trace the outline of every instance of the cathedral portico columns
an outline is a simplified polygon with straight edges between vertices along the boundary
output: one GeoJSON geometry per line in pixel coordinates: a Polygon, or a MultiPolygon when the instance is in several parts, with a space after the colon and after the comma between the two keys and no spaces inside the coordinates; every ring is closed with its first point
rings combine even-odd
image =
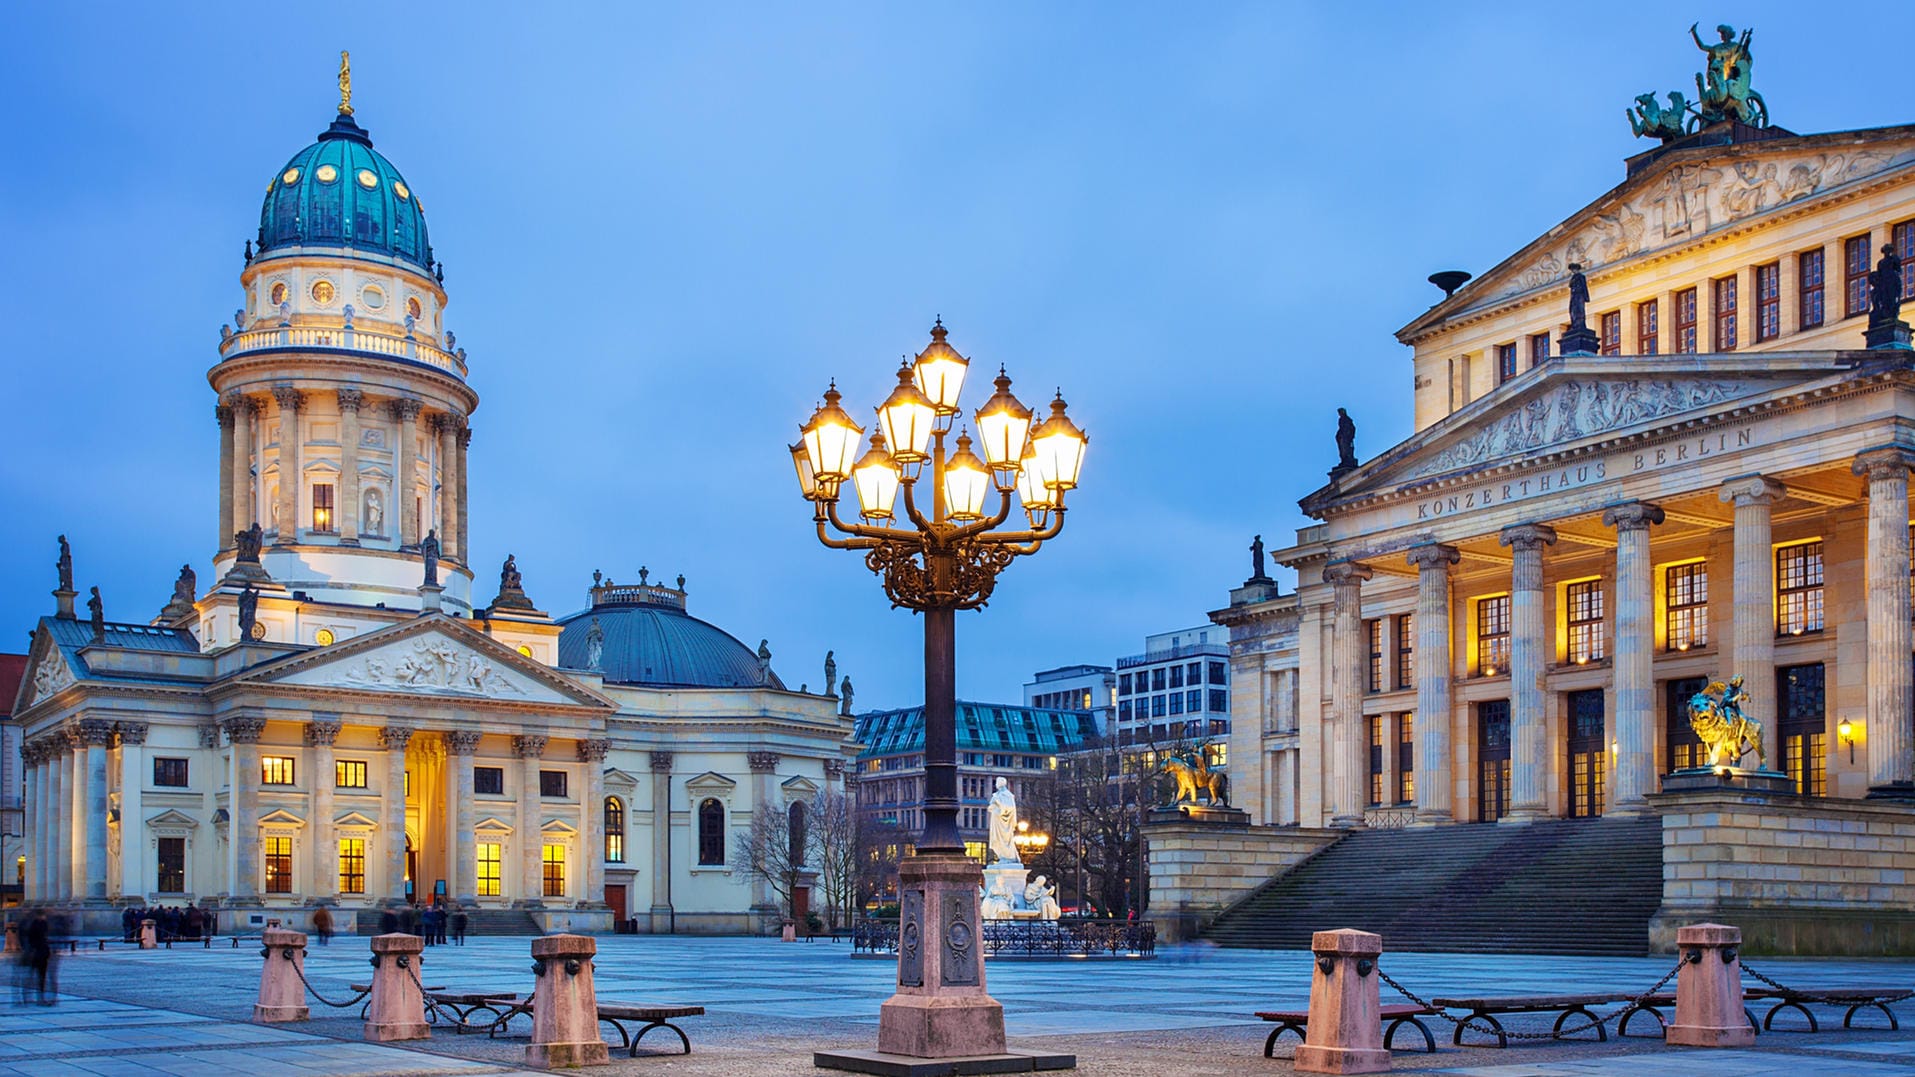
{"type": "Polygon", "coordinates": [[[522,735],[514,738],[514,749],[521,762],[521,775],[517,822],[520,860],[519,905],[529,907],[543,907],[542,864],[543,847],[541,818],[540,783],[541,759],[549,738],[542,735],[522,735]]]}
{"type": "Polygon", "coordinates": [[[146,887],[143,793],[144,775],[144,745],[149,727],[147,722],[119,721],[115,725],[120,757],[120,897],[139,898],[144,894],[146,887]]]}
{"type": "Polygon", "coordinates": [[[303,394],[293,387],[282,385],[274,388],[273,395],[279,409],[278,488],[275,504],[278,518],[275,528],[274,545],[291,545],[298,541],[298,511],[302,481],[299,444],[299,412],[304,400],[303,394]]]}
{"type": "Polygon", "coordinates": [[[231,532],[224,536],[221,549],[234,545],[234,532],[248,529],[258,520],[254,500],[255,482],[252,470],[253,446],[253,420],[259,406],[250,398],[241,394],[235,394],[226,399],[233,416],[231,470],[231,489],[232,501],[231,532]]]}
{"type": "Polygon", "coordinates": [[[413,399],[402,399],[390,402],[390,413],[398,424],[397,468],[394,478],[395,509],[399,516],[399,535],[402,548],[416,547],[421,538],[417,505],[417,471],[418,417],[422,408],[421,402],[413,399]]]}
{"type": "Polygon", "coordinates": [[[465,559],[461,535],[457,526],[458,516],[458,469],[457,465],[459,421],[456,415],[446,414],[435,418],[433,425],[438,436],[440,464],[439,511],[443,555],[463,563],[465,559]]]}
{"type": "Polygon", "coordinates": [[[56,731],[51,740],[54,756],[53,783],[48,822],[53,836],[54,848],[51,862],[55,867],[54,896],[63,901],[75,895],[74,875],[75,863],[72,823],[77,817],[74,807],[74,749],[66,730],[56,731]]]}
{"type": "Polygon", "coordinates": [[[670,795],[673,752],[655,750],[649,753],[652,782],[651,810],[652,814],[651,838],[652,842],[652,904],[650,912],[650,929],[652,934],[670,934],[673,930],[673,911],[671,897],[671,848],[673,836],[670,795]]]}
{"type": "Polygon", "coordinates": [[[1655,791],[1655,724],[1656,704],[1653,675],[1654,621],[1654,586],[1648,528],[1664,521],[1664,510],[1652,504],[1636,502],[1613,507],[1603,512],[1603,524],[1617,528],[1616,574],[1617,644],[1614,664],[1615,706],[1614,731],[1617,748],[1613,809],[1619,815],[1639,814],[1648,811],[1647,795],[1655,791]]]}
{"type": "Polygon", "coordinates": [[[1348,561],[1331,564],[1323,570],[1323,579],[1332,586],[1332,713],[1335,723],[1336,760],[1342,765],[1331,769],[1333,781],[1338,768],[1342,770],[1341,780],[1334,783],[1337,791],[1330,825],[1334,827],[1357,827],[1363,825],[1368,773],[1368,744],[1362,713],[1367,663],[1367,644],[1361,616],[1361,585],[1374,574],[1367,566],[1348,561]]]}
{"type": "MultiPolygon", "coordinates": [[[[462,551],[469,549],[467,482],[468,471],[467,462],[472,433],[469,423],[462,423],[457,436],[457,522],[458,548],[462,551]]],[[[469,558],[465,558],[465,563],[469,563],[469,558]]]]}
{"type": "Polygon", "coordinates": [[[341,463],[339,504],[335,508],[339,537],[342,545],[358,545],[361,525],[362,501],[359,470],[359,448],[361,439],[360,414],[364,399],[363,391],[351,388],[343,388],[336,391],[337,404],[341,415],[341,463]]]}
{"type": "Polygon", "coordinates": [[[261,779],[258,745],[266,724],[264,717],[239,716],[226,719],[222,724],[230,744],[232,773],[229,785],[231,801],[228,842],[231,853],[231,875],[227,891],[229,900],[236,904],[256,903],[259,889],[259,795],[261,779]]]}
{"type": "Polygon", "coordinates": [[[1780,766],[1780,740],[1776,722],[1774,568],[1771,513],[1773,502],[1786,494],[1786,486],[1765,476],[1751,475],[1725,482],[1720,491],[1721,501],[1734,504],[1733,559],[1733,652],[1731,675],[1741,675],[1748,698],[1746,713],[1761,724],[1763,753],[1771,767],[1780,766]]]}
{"type": "Polygon", "coordinates": [[[1461,558],[1455,547],[1433,544],[1412,548],[1407,561],[1419,570],[1415,627],[1418,635],[1414,657],[1417,691],[1416,737],[1414,770],[1417,780],[1417,822],[1428,824],[1452,822],[1451,742],[1453,669],[1450,644],[1451,625],[1449,571],[1461,558]]]}
{"type": "Polygon", "coordinates": [[[1869,796],[1915,800],[1915,727],[1915,670],[1911,666],[1911,621],[1908,472],[1915,457],[1908,449],[1893,447],[1861,453],[1854,462],[1853,471],[1868,478],[1867,556],[1867,712],[1865,729],[1869,770],[1869,796]]]}
{"type": "Polygon", "coordinates": [[[218,536],[216,551],[224,551],[234,546],[237,528],[234,522],[234,440],[235,418],[233,408],[223,403],[215,406],[215,417],[220,429],[218,536]]]}
{"type": "Polygon", "coordinates": [[[588,739],[577,742],[577,755],[585,770],[585,800],[581,811],[583,848],[580,855],[585,865],[585,891],[583,903],[597,907],[604,901],[605,843],[605,807],[604,762],[610,747],[609,739],[588,739]]]}
{"type": "Polygon", "coordinates": [[[1544,613],[1543,549],[1556,541],[1556,532],[1546,525],[1526,524],[1502,529],[1499,542],[1512,550],[1510,691],[1511,749],[1511,781],[1509,810],[1502,820],[1518,824],[1547,817],[1546,778],[1549,771],[1543,683],[1549,641],[1544,613]]]}
{"type": "Polygon", "coordinates": [[[309,751],[311,780],[313,792],[310,824],[312,877],[309,892],[316,903],[330,903],[335,899],[338,885],[337,844],[334,835],[334,792],[337,783],[334,745],[341,728],[341,720],[332,716],[316,716],[304,726],[304,739],[309,751]]]}
{"type": "Polygon", "coordinates": [[[107,752],[113,740],[113,725],[109,720],[83,719],[75,726],[76,744],[81,751],[78,800],[82,811],[83,839],[79,849],[82,860],[78,875],[83,885],[77,895],[87,901],[104,901],[106,896],[108,830],[108,813],[107,752]]]}
{"type": "Polygon", "coordinates": [[[44,864],[41,840],[42,827],[45,819],[43,805],[40,799],[42,761],[38,742],[23,742],[21,749],[23,781],[24,843],[28,860],[23,896],[26,901],[38,901],[43,899],[44,864]]]}
{"type": "Polygon", "coordinates": [[[452,818],[454,834],[448,889],[462,905],[471,906],[477,902],[474,756],[481,738],[479,731],[459,730],[441,734],[448,754],[452,758],[454,773],[452,818]]]}
{"type": "Polygon", "coordinates": [[[384,876],[379,890],[388,901],[401,902],[405,900],[407,836],[405,827],[407,810],[406,781],[406,751],[414,731],[409,725],[393,724],[382,728],[380,732],[386,766],[380,822],[380,846],[384,862],[384,876]]]}

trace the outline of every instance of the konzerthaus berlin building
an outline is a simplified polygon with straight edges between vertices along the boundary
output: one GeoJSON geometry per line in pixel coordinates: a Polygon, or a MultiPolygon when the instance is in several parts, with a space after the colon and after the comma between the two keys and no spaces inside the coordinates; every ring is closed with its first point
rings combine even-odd
{"type": "Polygon", "coordinates": [[[823,788],[842,791],[851,724],[831,697],[788,691],[759,651],[687,613],[685,583],[593,581],[588,609],[558,619],[536,607],[509,559],[491,602],[477,601],[468,530],[466,452],[478,399],[442,312],[447,298],[419,198],[352,116],[348,99],[327,131],[274,172],[240,278],[241,308],[208,375],[216,400],[218,518],[210,588],[184,570],[173,601],[151,623],[125,623],[77,612],[70,568],[63,564],[57,613],[38,622],[13,718],[25,733],[28,900],[69,908],[80,931],[117,926],[119,903],[214,906],[226,930],[323,904],[337,904],[342,928],[385,902],[442,897],[484,910],[525,910],[520,926],[609,930],[616,919],[654,931],[744,931],[777,914],[769,890],[740,872],[730,835],[761,805],[801,803],[823,788]],[[425,562],[437,543],[436,584],[425,562]]]}
{"type": "Polygon", "coordinates": [[[1233,627],[1233,799],[1260,823],[1326,826],[1425,824],[1645,812],[1663,774],[1699,762],[1685,702],[1711,678],[1744,677],[1769,762],[1810,799],[1908,793],[1914,777],[1908,471],[1915,462],[1915,373],[1908,350],[1864,350],[1871,273],[1885,244],[1901,253],[1904,294],[1915,287],[1915,125],[1808,135],[1722,123],[1628,160],[1625,180],[1397,331],[1413,352],[1414,434],[1335,472],[1300,504],[1317,521],[1274,558],[1299,572],[1296,595],[1253,578],[1214,619],[1233,627]],[[1560,355],[1572,264],[1585,267],[1595,354],[1560,355]]]}

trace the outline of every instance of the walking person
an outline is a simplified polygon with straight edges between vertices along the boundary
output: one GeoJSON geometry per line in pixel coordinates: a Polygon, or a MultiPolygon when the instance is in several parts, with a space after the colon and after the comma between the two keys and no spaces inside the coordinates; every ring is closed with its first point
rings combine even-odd
{"type": "Polygon", "coordinates": [[[464,946],[469,922],[469,917],[463,906],[455,908],[450,918],[453,938],[457,946],[464,946]]]}
{"type": "Polygon", "coordinates": [[[57,974],[51,949],[51,926],[44,910],[37,910],[29,923],[23,941],[23,959],[29,974],[35,981],[36,1000],[43,1006],[54,1006],[57,993],[57,974]]]}
{"type": "Polygon", "coordinates": [[[314,910],[312,917],[312,927],[322,946],[329,946],[334,929],[332,915],[328,907],[322,905],[314,910]]]}

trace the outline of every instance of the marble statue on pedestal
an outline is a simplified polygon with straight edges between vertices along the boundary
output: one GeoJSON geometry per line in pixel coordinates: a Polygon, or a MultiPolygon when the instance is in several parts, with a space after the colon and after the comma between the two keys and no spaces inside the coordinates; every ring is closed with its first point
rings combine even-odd
{"type": "Polygon", "coordinates": [[[995,791],[989,802],[989,821],[988,844],[993,861],[1016,865],[1021,864],[1021,857],[1014,840],[1017,821],[1015,797],[1010,790],[1006,778],[998,777],[995,783],[995,791]]]}

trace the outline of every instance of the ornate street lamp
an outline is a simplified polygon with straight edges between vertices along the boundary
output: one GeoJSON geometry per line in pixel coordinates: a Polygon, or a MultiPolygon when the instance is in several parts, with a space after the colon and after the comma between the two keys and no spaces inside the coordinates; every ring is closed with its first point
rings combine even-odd
{"type": "Polygon", "coordinates": [[[974,414],[982,459],[962,428],[949,454],[947,447],[969,361],[948,344],[941,321],[931,329],[932,343],[898,370],[898,383],[877,410],[878,425],[863,456],[853,459],[862,431],[841,408],[835,382],[792,450],[802,494],[813,503],[818,538],[830,548],[861,551],[893,604],[924,614],[924,827],[915,854],[899,864],[901,910],[898,993],[881,1008],[879,1052],[926,1057],[996,1054],[1004,1051],[1002,1008],[984,993],[978,905],[981,868],[966,855],[960,831],[955,720],[955,612],[985,606],[1002,569],[1062,532],[1065,492],[1077,485],[1087,438],[1068,418],[1060,394],[1042,424],[1032,429],[1031,414],[1010,392],[1011,379],[1000,371],[992,397],[974,414]],[[837,507],[847,479],[857,491],[860,522],[845,522],[837,507]],[[1006,527],[1015,499],[1025,510],[1028,526],[1006,527]]]}

